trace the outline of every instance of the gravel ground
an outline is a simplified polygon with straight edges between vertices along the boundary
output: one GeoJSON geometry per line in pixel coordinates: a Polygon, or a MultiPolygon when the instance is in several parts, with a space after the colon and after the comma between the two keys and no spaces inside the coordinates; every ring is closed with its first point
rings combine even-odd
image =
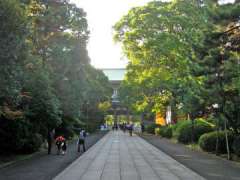
{"type": "MultiPolygon", "coordinates": [[[[27,160],[20,161],[13,164],[4,168],[0,168],[0,180],[49,180],[56,176],[58,174],[76,159],[83,153],[77,153],[77,145],[76,141],[73,141],[72,143],[68,145],[67,154],[63,156],[64,155],[56,155],[56,150],[53,150],[53,152],[51,155],[47,155],[47,152],[42,153],[38,154],[27,160]]],[[[105,132],[98,132],[87,137],[86,140],[86,149],[90,148],[93,145],[107,133],[105,132]]]]}

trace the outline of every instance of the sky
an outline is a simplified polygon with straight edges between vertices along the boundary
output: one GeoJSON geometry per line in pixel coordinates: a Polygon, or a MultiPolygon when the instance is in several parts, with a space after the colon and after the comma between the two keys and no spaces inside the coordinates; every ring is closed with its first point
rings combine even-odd
{"type": "MultiPolygon", "coordinates": [[[[113,30],[112,28],[115,23],[120,20],[120,18],[128,12],[132,7],[141,6],[152,0],[70,0],[74,3],[79,7],[83,8],[87,13],[87,17],[90,33],[90,37],[88,45],[88,51],[91,61],[92,65],[97,68],[122,68],[126,67],[127,59],[123,55],[120,44],[115,44],[113,41],[113,30]]],[[[221,0],[222,2],[226,1],[230,2],[235,0],[221,0]]]]}
{"type": "Polygon", "coordinates": [[[124,68],[128,62],[121,52],[120,44],[113,43],[113,30],[112,28],[115,23],[133,7],[140,6],[145,4],[151,0],[70,0],[78,5],[76,6],[83,8],[87,13],[87,17],[90,33],[90,37],[88,45],[88,52],[91,60],[91,64],[97,68],[124,68]]]}

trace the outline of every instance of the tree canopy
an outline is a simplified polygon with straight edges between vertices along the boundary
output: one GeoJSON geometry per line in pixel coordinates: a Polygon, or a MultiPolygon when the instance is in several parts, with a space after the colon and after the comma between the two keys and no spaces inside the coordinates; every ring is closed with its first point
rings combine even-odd
{"type": "Polygon", "coordinates": [[[221,112],[223,118],[227,118],[230,126],[228,127],[239,133],[239,105],[240,101],[239,92],[239,32],[239,3],[220,5],[217,1],[175,0],[169,2],[155,1],[151,2],[144,6],[133,8],[115,24],[114,29],[115,30],[114,39],[122,44],[123,50],[129,61],[126,78],[122,85],[120,93],[126,105],[138,112],[150,111],[165,113],[167,106],[171,105],[173,110],[173,119],[175,120],[181,114],[189,114],[191,118],[216,116],[213,105],[218,104],[220,109],[225,108],[221,112]],[[129,98],[124,94],[131,94],[129,98]]]}
{"type": "Polygon", "coordinates": [[[111,89],[107,78],[102,71],[98,70],[91,66],[89,56],[86,48],[89,36],[88,24],[84,10],[71,3],[67,0],[51,0],[47,1],[43,0],[8,0],[10,1],[0,0],[0,4],[1,12],[0,17],[2,24],[0,28],[0,101],[0,144],[6,144],[8,138],[12,139],[0,150],[5,151],[30,152],[35,150],[39,147],[39,143],[35,143],[34,138],[38,138],[40,142],[47,137],[47,133],[55,128],[57,133],[70,137],[73,135],[74,126],[81,126],[93,122],[99,125],[103,119],[101,115],[102,112],[98,109],[98,105],[103,102],[108,100],[111,94],[111,89]],[[11,132],[17,136],[10,137],[11,132]],[[89,106],[86,113],[86,104],[89,106]],[[87,117],[87,113],[92,115],[87,117]],[[15,147],[17,143],[18,148],[15,147]]]}

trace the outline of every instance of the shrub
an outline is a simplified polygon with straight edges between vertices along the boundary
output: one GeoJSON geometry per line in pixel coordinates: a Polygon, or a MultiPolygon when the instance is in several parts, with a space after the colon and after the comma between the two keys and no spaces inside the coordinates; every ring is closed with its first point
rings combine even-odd
{"type": "Polygon", "coordinates": [[[35,133],[31,125],[25,120],[24,119],[12,121],[2,119],[0,122],[3,128],[0,129],[0,142],[1,146],[0,151],[2,153],[31,153],[37,151],[43,142],[42,137],[40,134],[35,133]]]}
{"type": "Polygon", "coordinates": [[[238,137],[235,137],[232,145],[233,152],[238,156],[240,157],[240,136],[236,136],[238,137]]]}
{"type": "Polygon", "coordinates": [[[182,121],[179,121],[175,124],[174,124],[171,126],[174,138],[175,137],[177,137],[179,133],[178,134],[179,130],[179,127],[183,124],[185,123],[185,125],[187,120],[180,120],[182,121]]]}
{"type": "MultiPolygon", "coordinates": [[[[216,151],[217,133],[216,131],[208,133],[207,133],[201,136],[199,140],[199,146],[200,146],[202,150],[209,152],[214,152],[216,151]]],[[[225,135],[224,131],[220,131],[218,135],[219,139],[218,148],[218,152],[221,153],[225,153],[227,152],[226,148],[226,144],[225,135]]],[[[233,139],[233,137],[232,133],[228,133],[229,143],[229,147],[231,147],[233,139]]]]}
{"type": "MultiPolygon", "coordinates": [[[[179,142],[186,144],[191,143],[192,139],[192,122],[190,121],[185,121],[185,122],[180,124],[177,128],[176,130],[177,132],[177,138],[179,142]]],[[[199,139],[201,135],[209,132],[213,131],[213,126],[209,123],[205,121],[201,120],[195,120],[194,122],[193,139],[193,140],[195,143],[198,142],[199,139]]]]}
{"type": "Polygon", "coordinates": [[[172,133],[173,135],[172,130],[172,128],[168,126],[162,126],[164,127],[160,127],[158,132],[156,133],[163,137],[170,138],[172,138],[172,133]]]}
{"type": "Polygon", "coordinates": [[[150,124],[152,125],[147,125],[146,128],[146,132],[150,134],[155,134],[155,128],[157,128],[161,126],[154,124],[150,124]]]}
{"type": "Polygon", "coordinates": [[[159,128],[155,128],[155,135],[159,135],[160,128],[158,127],[159,128]]]}
{"type": "Polygon", "coordinates": [[[23,153],[32,153],[37,151],[43,142],[42,136],[39,134],[38,133],[34,134],[30,135],[32,136],[26,137],[26,140],[22,147],[21,146],[20,152],[23,153]]]}

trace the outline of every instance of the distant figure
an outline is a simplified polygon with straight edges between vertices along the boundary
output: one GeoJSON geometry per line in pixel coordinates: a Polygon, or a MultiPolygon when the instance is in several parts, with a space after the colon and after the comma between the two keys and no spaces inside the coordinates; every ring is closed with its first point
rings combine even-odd
{"type": "Polygon", "coordinates": [[[61,152],[62,150],[62,154],[65,155],[67,148],[66,139],[62,136],[58,136],[55,141],[56,141],[57,151],[58,156],[61,152]]]}
{"type": "Polygon", "coordinates": [[[85,145],[86,131],[85,130],[81,130],[79,135],[78,144],[78,152],[80,152],[80,147],[82,144],[83,148],[83,152],[85,152],[86,148],[85,150],[85,145]]]}
{"type": "Polygon", "coordinates": [[[102,131],[106,131],[107,129],[106,125],[104,124],[103,123],[100,127],[101,132],[102,131]]]}
{"type": "Polygon", "coordinates": [[[115,122],[112,128],[114,130],[118,130],[118,124],[116,123],[115,122]]]}
{"type": "Polygon", "coordinates": [[[52,131],[48,130],[47,142],[48,144],[48,154],[51,154],[52,144],[54,140],[55,133],[55,129],[51,130],[52,131]]]}
{"type": "Polygon", "coordinates": [[[141,132],[144,133],[145,129],[145,127],[143,123],[141,123],[141,132]]]}
{"type": "Polygon", "coordinates": [[[133,130],[133,124],[131,123],[130,122],[127,126],[129,133],[130,136],[132,136],[133,130]]]}
{"type": "Polygon", "coordinates": [[[125,134],[127,127],[126,123],[123,123],[123,131],[125,134]]]}

